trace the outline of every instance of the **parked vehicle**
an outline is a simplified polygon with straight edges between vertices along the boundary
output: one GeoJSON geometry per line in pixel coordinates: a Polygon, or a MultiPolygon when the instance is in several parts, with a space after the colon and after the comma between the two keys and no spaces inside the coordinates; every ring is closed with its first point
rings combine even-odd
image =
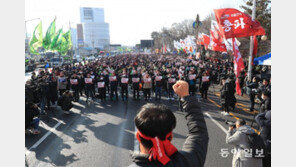
{"type": "Polygon", "coordinates": [[[64,63],[64,59],[62,57],[58,58],[59,57],[53,57],[55,58],[51,58],[50,61],[50,66],[53,67],[59,67],[63,65],[64,63]]]}

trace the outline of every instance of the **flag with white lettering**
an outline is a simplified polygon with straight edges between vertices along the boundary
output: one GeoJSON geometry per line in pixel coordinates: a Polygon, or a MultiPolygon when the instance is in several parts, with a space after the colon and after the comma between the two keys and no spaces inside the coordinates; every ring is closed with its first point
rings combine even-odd
{"type": "Polygon", "coordinates": [[[250,16],[236,9],[232,8],[224,8],[222,9],[215,9],[214,11],[220,30],[223,34],[223,35],[226,39],[230,38],[239,37],[246,37],[256,35],[265,35],[265,31],[258,21],[254,20],[254,22],[250,16]]]}

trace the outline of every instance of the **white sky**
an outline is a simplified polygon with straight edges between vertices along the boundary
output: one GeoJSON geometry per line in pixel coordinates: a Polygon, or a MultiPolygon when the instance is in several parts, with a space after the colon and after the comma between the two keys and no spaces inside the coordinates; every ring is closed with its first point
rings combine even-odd
{"type": "MultiPolygon", "coordinates": [[[[65,30],[69,29],[69,20],[72,27],[76,27],[75,25],[80,22],[80,7],[91,7],[104,8],[105,13],[105,22],[109,23],[110,29],[110,40],[111,44],[119,44],[131,46],[140,43],[140,39],[151,39],[151,32],[161,30],[162,27],[169,27],[174,23],[180,22],[185,19],[195,19],[197,13],[199,13],[201,20],[215,9],[228,7],[240,9],[239,5],[243,4],[245,0],[25,0],[25,20],[28,20],[36,18],[41,18],[43,26],[43,34],[47,30],[48,26],[55,16],[57,17],[57,28],[63,27],[65,30]]],[[[27,32],[31,35],[39,20],[27,22],[27,32]]]]}

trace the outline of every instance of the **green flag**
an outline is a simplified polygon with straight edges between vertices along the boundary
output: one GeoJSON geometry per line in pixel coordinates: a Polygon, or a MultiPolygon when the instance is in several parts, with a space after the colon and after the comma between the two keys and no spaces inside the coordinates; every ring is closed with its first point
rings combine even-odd
{"type": "Polygon", "coordinates": [[[123,52],[123,48],[122,47],[118,47],[118,50],[121,52],[123,52]]]}
{"type": "Polygon", "coordinates": [[[57,50],[58,45],[56,44],[58,44],[58,40],[60,36],[60,35],[62,32],[62,28],[60,29],[59,30],[52,40],[52,42],[51,40],[50,50],[54,50],[52,51],[57,50]]]}
{"type": "Polygon", "coordinates": [[[51,48],[50,47],[53,37],[54,39],[56,28],[56,18],[55,18],[48,28],[44,39],[43,42],[43,48],[47,50],[51,48]]]}
{"type": "Polygon", "coordinates": [[[65,55],[72,46],[71,35],[70,31],[68,31],[66,32],[61,35],[60,36],[60,37],[57,43],[58,47],[58,49],[57,49],[60,54],[65,55]]]}
{"type": "Polygon", "coordinates": [[[72,47],[71,34],[70,30],[68,31],[67,32],[63,34],[63,36],[66,40],[67,41],[68,49],[70,49],[72,47]]]}
{"type": "Polygon", "coordinates": [[[42,23],[40,20],[40,23],[36,26],[34,31],[33,34],[33,35],[29,43],[30,52],[34,54],[38,54],[38,52],[36,51],[40,46],[41,48],[43,40],[42,29],[42,23]]]}
{"type": "Polygon", "coordinates": [[[59,40],[58,38],[57,46],[57,50],[61,55],[65,55],[66,54],[68,50],[66,38],[65,40],[64,36],[60,36],[59,40]]]}

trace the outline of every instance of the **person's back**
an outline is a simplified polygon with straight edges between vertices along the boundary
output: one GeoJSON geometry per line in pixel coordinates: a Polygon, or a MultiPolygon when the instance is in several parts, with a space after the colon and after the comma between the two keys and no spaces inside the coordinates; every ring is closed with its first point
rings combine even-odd
{"type": "Polygon", "coordinates": [[[135,153],[132,155],[133,163],[130,167],[156,167],[165,166],[180,167],[203,166],[205,162],[207,151],[208,141],[209,139],[206,125],[203,114],[201,111],[197,98],[193,96],[189,96],[188,83],[179,80],[173,87],[174,90],[181,98],[183,109],[186,113],[185,118],[187,122],[189,132],[182,149],[179,151],[170,143],[172,139],[172,131],[175,127],[176,123],[176,119],[172,112],[167,107],[150,104],[143,106],[141,110],[137,115],[135,119],[135,123],[138,130],[137,134],[137,138],[140,144],[140,153],[135,153]]]}
{"type": "Polygon", "coordinates": [[[252,157],[252,153],[248,153],[251,149],[251,143],[249,142],[248,135],[254,134],[255,132],[250,126],[246,125],[245,121],[240,119],[236,121],[236,130],[234,131],[233,127],[229,127],[229,129],[226,136],[226,143],[234,146],[234,151],[232,163],[232,167],[242,167],[240,166],[247,167],[262,167],[262,159],[252,157]]]}

